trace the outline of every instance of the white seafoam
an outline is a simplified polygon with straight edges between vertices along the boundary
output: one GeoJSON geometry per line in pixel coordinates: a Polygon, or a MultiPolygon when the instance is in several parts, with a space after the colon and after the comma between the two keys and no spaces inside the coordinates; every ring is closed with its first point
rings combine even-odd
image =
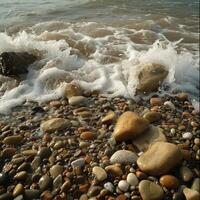
{"type": "MultiPolygon", "coordinates": [[[[27,101],[35,101],[40,103],[62,97],[65,83],[72,81],[76,82],[87,90],[97,90],[111,97],[122,96],[135,99],[136,87],[138,83],[138,75],[145,63],[156,63],[164,65],[169,72],[164,84],[169,86],[168,92],[177,89],[188,91],[191,95],[191,99],[195,98],[198,99],[199,69],[199,59],[197,51],[192,51],[180,47],[183,41],[173,42],[169,42],[162,34],[158,34],[151,31],[109,26],[105,27],[97,23],[77,23],[73,24],[60,22],[52,22],[50,23],[44,23],[35,25],[31,30],[23,31],[13,36],[4,33],[0,33],[0,53],[6,51],[25,51],[39,55],[40,59],[34,63],[29,68],[29,73],[19,86],[5,92],[0,88],[1,93],[0,106],[0,114],[8,114],[12,108],[22,104],[27,101]],[[138,42],[141,38],[138,38],[138,34],[143,38],[146,37],[150,39],[145,43],[138,42]]],[[[194,100],[193,104],[197,111],[199,108],[199,102],[194,100]]]]}

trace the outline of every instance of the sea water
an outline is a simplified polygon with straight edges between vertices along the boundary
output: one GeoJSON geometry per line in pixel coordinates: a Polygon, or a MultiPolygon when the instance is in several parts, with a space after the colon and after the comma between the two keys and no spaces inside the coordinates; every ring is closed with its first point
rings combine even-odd
{"type": "Polygon", "coordinates": [[[0,53],[7,51],[13,51],[20,52],[24,51],[38,55],[40,59],[30,66],[28,74],[23,79],[17,87],[14,87],[14,82],[12,78],[5,77],[0,75],[0,114],[6,114],[10,112],[12,108],[28,101],[44,102],[62,97],[65,85],[71,81],[79,84],[84,88],[91,91],[98,90],[110,97],[121,96],[128,98],[137,99],[136,88],[138,81],[138,75],[141,70],[141,67],[147,63],[157,63],[162,65],[170,72],[164,82],[167,89],[160,88],[160,95],[167,93],[172,94],[174,90],[187,91],[190,95],[190,99],[197,110],[199,110],[199,5],[197,0],[61,0],[57,1],[49,0],[39,0],[35,1],[31,0],[0,0],[0,53]]]}

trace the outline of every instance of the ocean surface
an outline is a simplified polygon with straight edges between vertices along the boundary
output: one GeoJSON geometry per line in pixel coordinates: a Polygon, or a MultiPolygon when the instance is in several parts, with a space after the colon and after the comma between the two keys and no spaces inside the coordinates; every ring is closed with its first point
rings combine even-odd
{"type": "Polygon", "coordinates": [[[199,0],[61,0],[57,1],[49,0],[0,0],[0,53],[7,51],[25,51],[39,55],[41,59],[29,67],[29,73],[17,87],[14,87],[14,80],[6,77],[0,76],[0,114],[6,114],[10,112],[13,107],[20,105],[26,101],[33,101],[42,102],[57,99],[63,96],[63,89],[65,84],[70,81],[76,82],[86,89],[93,90],[99,90],[109,96],[123,96],[129,98],[137,99],[136,90],[136,86],[138,82],[138,74],[145,63],[156,63],[164,65],[169,72],[164,84],[168,90],[161,89],[160,94],[171,93],[175,90],[183,90],[189,93],[194,106],[198,109],[199,105],[199,0]]]}

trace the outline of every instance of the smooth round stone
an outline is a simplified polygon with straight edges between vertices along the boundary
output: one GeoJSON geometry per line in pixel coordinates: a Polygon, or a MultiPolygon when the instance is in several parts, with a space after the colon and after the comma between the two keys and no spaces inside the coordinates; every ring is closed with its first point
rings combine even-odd
{"type": "Polygon", "coordinates": [[[24,138],[20,135],[16,135],[18,136],[6,136],[8,137],[4,138],[3,143],[9,145],[17,145],[21,143],[23,139],[24,138]]]}
{"type": "Polygon", "coordinates": [[[185,133],[181,136],[185,139],[190,139],[188,140],[192,139],[192,135],[193,137],[192,133],[188,132],[185,133]]]}
{"type": "Polygon", "coordinates": [[[109,112],[108,112],[106,116],[101,119],[103,120],[101,120],[103,124],[111,124],[115,121],[117,116],[115,112],[111,111],[109,112]]]}
{"type": "Polygon", "coordinates": [[[117,121],[117,122],[115,126],[112,136],[116,141],[121,142],[121,141],[134,139],[135,137],[141,134],[148,129],[149,125],[149,121],[141,117],[137,114],[133,112],[129,111],[127,111],[122,114],[117,121]]]}
{"type": "Polygon", "coordinates": [[[12,200],[13,198],[11,194],[9,193],[5,193],[1,195],[0,196],[0,200],[12,200]]]}
{"type": "Polygon", "coordinates": [[[200,192],[200,178],[195,178],[193,181],[191,188],[192,190],[196,190],[196,191],[200,192]]]}
{"type": "Polygon", "coordinates": [[[24,186],[20,183],[18,183],[15,187],[13,191],[13,197],[17,197],[18,195],[22,194],[24,190],[24,186]]]}
{"type": "Polygon", "coordinates": [[[67,178],[61,187],[61,191],[63,192],[67,192],[70,188],[71,187],[71,183],[69,179],[67,178]]]}
{"type": "Polygon", "coordinates": [[[54,149],[58,149],[56,150],[63,148],[65,145],[63,141],[57,141],[54,146],[54,149]]]}
{"type": "Polygon", "coordinates": [[[52,153],[51,149],[48,147],[43,147],[38,151],[38,155],[41,159],[48,158],[49,158],[52,153]]]}
{"type": "Polygon", "coordinates": [[[41,162],[41,158],[38,156],[36,156],[32,162],[31,165],[32,169],[35,170],[40,166],[41,162]]]}
{"type": "Polygon", "coordinates": [[[24,191],[24,195],[25,199],[31,199],[29,200],[35,199],[39,199],[40,193],[40,191],[36,189],[28,189],[24,191]]]}
{"type": "Polygon", "coordinates": [[[160,178],[160,184],[165,187],[169,189],[174,189],[178,188],[179,184],[179,183],[178,179],[174,176],[170,175],[165,175],[161,177],[160,178]]]}
{"type": "Polygon", "coordinates": [[[121,191],[125,192],[129,189],[129,185],[126,180],[122,180],[118,183],[118,187],[121,191]]]}
{"type": "Polygon", "coordinates": [[[105,170],[103,168],[96,166],[94,168],[93,166],[92,173],[94,174],[98,181],[102,181],[106,179],[107,178],[107,174],[105,170]]]}
{"type": "Polygon", "coordinates": [[[43,192],[40,196],[41,199],[48,200],[52,200],[53,198],[53,194],[49,191],[47,190],[43,192]]]}
{"type": "Polygon", "coordinates": [[[111,156],[110,161],[112,164],[116,163],[125,164],[134,164],[136,161],[138,157],[137,156],[134,152],[127,150],[119,150],[117,151],[111,156]]]}
{"type": "Polygon", "coordinates": [[[53,186],[56,188],[60,188],[62,186],[63,182],[62,175],[58,175],[54,180],[53,182],[53,186]]]}
{"type": "Polygon", "coordinates": [[[26,179],[28,175],[26,171],[21,171],[19,172],[15,175],[13,179],[16,180],[20,181],[21,180],[25,180],[26,179]]]}
{"type": "Polygon", "coordinates": [[[81,105],[86,103],[87,99],[86,97],[82,96],[72,96],[74,97],[70,97],[68,100],[69,105],[73,105],[73,106],[77,105],[81,105]]]}
{"type": "Polygon", "coordinates": [[[164,195],[164,191],[163,191],[162,187],[161,187],[153,182],[146,180],[142,180],[139,184],[139,191],[141,196],[143,200],[159,200],[163,199],[164,195]]]}
{"type": "Polygon", "coordinates": [[[7,148],[3,149],[1,153],[0,153],[3,158],[11,158],[16,152],[16,148],[7,148]]]}
{"type": "Polygon", "coordinates": [[[137,163],[139,167],[141,170],[142,171],[150,175],[155,176],[163,175],[170,171],[172,169],[179,164],[180,164],[183,158],[183,155],[180,149],[174,144],[166,142],[157,142],[150,146],[149,149],[145,152],[138,158],[137,163]]]}
{"type": "Polygon", "coordinates": [[[45,175],[41,177],[39,181],[39,186],[42,191],[43,191],[49,188],[50,187],[51,187],[53,181],[51,177],[47,175],[45,175]]]}
{"type": "Polygon", "coordinates": [[[108,182],[104,184],[104,188],[110,192],[113,193],[115,189],[114,185],[110,182],[108,182]]]}
{"type": "Polygon", "coordinates": [[[74,160],[71,164],[73,168],[77,167],[81,167],[80,168],[85,166],[85,159],[84,158],[81,158],[74,160]]]}
{"type": "Polygon", "coordinates": [[[188,167],[184,166],[183,165],[180,169],[180,173],[181,179],[185,182],[189,182],[193,177],[193,173],[188,167]]]}
{"type": "Polygon", "coordinates": [[[184,194],[186,198],[186,200],[199,200],[200,198],[200,193],[194,190],[188,188],[184,188],[183,191],[184,194]]]}
{"type": "Polygon", "coordinates": [[[161,119],[162,116],[161,113],[157,112],[152,112],[154,111],[145,113],[143,117],[148,120],[152,123],[153,122],[155,122],[161,119]]]}
{"type": "Polygon", "coordinates": [[[88,191],[87,195],[89,196],[87,197],[92,197],[97,196],[100,192],[102,188],[103,187],[97,186],[91,186],[88,191]]]}
{"type": "Polygon", "coordinates": [[[139,182],[137,176],[133,173],[129,173],[127,176],[127,183],[132,186],[136,186],[139,182]]]}
{"type": "Polygon", "coordinates": [[[82,133],[81,132],[80,138],[83,140],[94,140],[95,136],[95,134],[91,133],[93,132],[87,131],[82,133]]]}
{"type": "Polygon", "coordinates": [[[50,168],[50,174],[54,179],[59,175],[63,173],[63,166],[57,164],[53,166],[50,168]]]}
{"type": "Polygon", "coordinates": [[[61,118],[52,118],[54,119],[50,119],[42,123],[40,127],[43,132],[51,133],[55,131],[61,131],[65,129],[72,124],[69,121],[69,120],[61,118]]]}

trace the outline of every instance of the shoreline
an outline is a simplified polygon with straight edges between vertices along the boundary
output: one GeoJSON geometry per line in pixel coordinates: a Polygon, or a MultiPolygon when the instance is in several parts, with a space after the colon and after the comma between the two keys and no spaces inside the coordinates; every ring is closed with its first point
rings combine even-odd
{"type": "MultiPolygon", "coordinates": [[[[131,199],[138,200],[147,198],[151,194],[157,192],[157,199],[174,199],[176,200],[185,198],[189,200],[189,195],[196,195],[198,199],[200,153],[199,124],[199,116],[194,110],[193,106],[187,100],[187,95],[181,95],[177,98],[168,96],[155,98],[145,101],[136,102],[122,98],[118,98],[108,99],[99,94],[86,94],[85,97],[81,98],[72,92],[67,94],[72,96],[69,99],[75,98],[73,102],[63,98],[40,105],[30,103],[28,106],[16,108],[9,117],[1,116],[0,153],[0,158],[1,162],[0,167],[0,199],[13,199],[17,200],[24,199],[79,199],[83,200],[92,199],[106,199],[110,200],[115,199],[131,199]],[[152,172],[148,173],[143,171],[138,161],[145,152],[149,150],[154,142],[154,136],[148,140],[142,138],[146,133],[141,134],[141,141],[140,146],[137,138],[117,141],[112,137],[119,117],[128,111],[133,112],[146,119],[150,122],[149,129],[156,131],[162,129],[162,133],[159,132],[165,139],[158,137],[164,144],[168,143],[173,144],[181,151],[182,161],[178,164],[166,172],[156,175],[152,172]],[[120,156],[116,162],[113,162],[113,155],[120,150],[126,150],[137,158],[129,160],[123,161],[127,156],[120,156]],[[148,184],[152,184],[152,192],[146,188],[148,184]],[[52,124],[50,120],[61,119],[57,121],[52,124]],[[12,136],[16,136],[13,141],[12,136]],[[141,149],[145,149],[144,153],[141,149]]],[[[173,160],[179,159],[175,156],[173,160]]],[[[155,155],[160,154],[156,151],[155,155]]],[[[159,164],[159,155],[157,159],[159,164]]]]}

